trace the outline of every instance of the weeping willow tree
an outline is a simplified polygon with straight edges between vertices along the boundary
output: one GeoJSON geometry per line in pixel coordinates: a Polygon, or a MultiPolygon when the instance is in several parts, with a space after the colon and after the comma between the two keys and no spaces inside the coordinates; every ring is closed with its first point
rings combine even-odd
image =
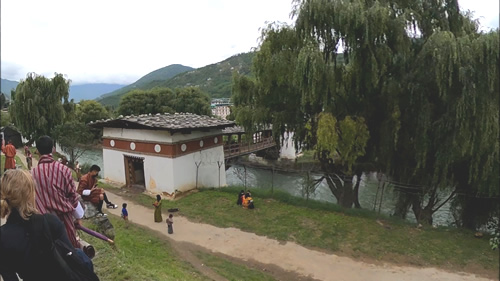
{"type": "MultiPolygon", "coordinates": [[[[498,120],[499,90],[498,86],[499,40],[498,31],[485,34],[467,31],[466,27],[461,32],[454,32],[450,30],[436,31],[426,39],[416,53],[414,65],[411,69],[408,86],[408,95],[400,100],[400,104],[408,109],[401,114],[402,125],[398,150],[407,152],[396,156],[393,162],[399,165],[392,170],[394,177],[405,179],[418,187],[413,194],[402,194],[398,206],[397,212],[410,204],[415,216],[422,222],[432,223],[432,214],[457,192],[464,203],[472,197],[498,196],[498,147],[499,131],[498,120]],[[439,197],[439,191],[446,190],[449,195],[439,197]]],[[[468,210],[468,215],[473,214],[475,210],[468,210]]],[[[468,22],[465,17],[461,22],[468,22]]],[[[468,216],[462,212],[463,218],[468,216]]]]}
{"type": "Polygon", "coordinates": [[[410,193],[402,193],[398,206],[399,216],[411,206],[419,222],[432,222],[432,214],[451,197],[443,197],[443,193],[454,195],[460,188],[481,190],[491,195],[498,185],[488,185],[489,179],[498,177],[498,109],[498,32],[478,33],[476,22],[460,11],[456,0],[412,1],[334,1],[307,0],[295,2],[293,14],[296,18],[295,26],[271,25],[263,32],[261,43],[253,64],[255,79],[235,76],[233,89],[237,121],[251,129],[263,123],[273,123],[274,135],[278,140],[284,131],[293,131],[296,144],[304,148],[315,149],[330,188],[341,205],[348,207],[356,204],[356,187],[349,181],[354,176],[360,176],[362,171],[377,170],[387,174],[397,181],[417,188],[410,193]]]}
{"type": "Polygon", "coordinates": [[[56,74],[51,80],[35,73],[28,73],[26,79],[21,81],[12,93],[12,103],[10,109],[13,122],[30,144],[41,135],[50,135],[55,127],[74,117],[75,105],[72,100],[69,102],[69,90],[70,80],[66,80],[62,74],[56,74]]]}

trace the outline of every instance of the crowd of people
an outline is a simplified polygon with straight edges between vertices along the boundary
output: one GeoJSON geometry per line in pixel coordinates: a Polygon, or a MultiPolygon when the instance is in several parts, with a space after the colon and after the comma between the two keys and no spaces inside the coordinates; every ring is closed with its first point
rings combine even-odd
{"type": "MultiPolygon", "coordinates": [[[[83,208],[79,200],[80,196],[73,180],[70,168],[53,159],[52,154],[54,142],[49,136],[42,136],[36,142],[36,148],[40,155],[38,165],[32,168],[31,172],[13,168],[7,169],[2,176],[1,180],[0,201],[0,218],[8,217],[6,223],[1,227],[0,246],[0,273],[5,281],[18,280],[17,274],[24,280],[62,280],[54,274],[61,274],[45,264],[47,259],[50,255],[41,250],[46,248],[46,243],[52,244],[57,239],[63,241],[87,264],[92,265],[91,260],[83,252],[76,233],[76,225],[81,225],[81,220],[84,214],[83,208]],[[34,227],[34,221],[38,220],[42,215],[48,226],[53,241],[39,240],[33,237],[43,236],[42,230],[34,227]]],[[[2,151],[9,152],[8,146],[2,145],[2,151]]]]}

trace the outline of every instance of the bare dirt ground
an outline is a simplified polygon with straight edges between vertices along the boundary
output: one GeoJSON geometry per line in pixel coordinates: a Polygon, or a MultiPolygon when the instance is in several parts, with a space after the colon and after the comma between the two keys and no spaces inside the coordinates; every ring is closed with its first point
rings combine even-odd
{"type": "MultiPolygon", "coordinates": [[[[281,280],[341,280],[358,281],[373,280],[396,281],[404,280],[408,281],[433,280],[439,281],[454,280],[493,280],[466,273],[453,273],[434,268],[419,268],[386,264],[372,264],[359,261],[348,258],[309,249],[291,242],[285,243],[239,230],[235,228],[219,228],[211,225],[191,222],[184,217],[174,214],[174,235],[167,234],[166,223],[155,223],[152,210],[129,201],[126,197],[119,196],[108,191],[108,198],[113,202],[120,205],[125,202],[128,204],[129,220],[133,223],[144,226],[161,233],[166,237],[174,242],[174,248],[181,254],[186,250],[190,249],[184,258],[191,262],[200,270],[215,280],[226,280],[209,269],[205,272],[203,268],[200,269],[200,263],[192,253],[194,248],[202,249],[223,257],[230,257],[233,262],[243,263],[253,268],[267,272],[281,280]]],[[[106,210],[112,214],[119,216],[122,208],[106,210]]]]}

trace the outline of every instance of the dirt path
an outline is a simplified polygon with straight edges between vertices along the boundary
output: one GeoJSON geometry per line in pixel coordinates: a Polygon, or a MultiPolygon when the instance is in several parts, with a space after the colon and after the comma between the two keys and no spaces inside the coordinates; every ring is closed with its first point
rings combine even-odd
{"type": "MultiPolygon", "coordinates": [[[[28,167],[26,160],[26,157],[24,153],[24,149],[18,149],[17,148],[16,153],[17,151],[16,156],[19,156],[19,158],[25,167],[28,167]]],[[[38,160],[34,157],[32,157],[32,167],[36,167],[34,166],[38,165],[38,160]]]]}
{"type": "MultiPolygon", "coordinates": [[[[108,198],[113,202],[119,205],[125,202],[128,204],[129,220],[132,222],[160,232],[169,238],[177,242],[183,242],[193,244],[207,249],[212,252],[247,261],[279,267],[282,270],[320,280],[342,280],[357,281],[374,280],[395,281],[404,280],[408,281],[433,280],[439,281],[454,280],[492,280],[465,273],[452,273],[434,268],[419,268],[390,265],[378,265],[370,264],[343,257],[311,250],[291,242],[283,243],[268,238],[245,232],[235,228],[219,228],[211,225],[191,222],[183,217],[174,215],[174,234],[168,235],[165,223],[154,223],[152,210],[129,201],[122,197],[107,191],[108,198]]],[[[120,216],[121,208],[111,210],[106,210],[115,215],[120,216]]]]}

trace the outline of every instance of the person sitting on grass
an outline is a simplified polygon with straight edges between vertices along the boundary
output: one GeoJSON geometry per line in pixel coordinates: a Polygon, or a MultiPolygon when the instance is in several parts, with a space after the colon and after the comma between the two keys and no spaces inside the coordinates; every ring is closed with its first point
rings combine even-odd
{"type": "Polygon", "coordinates": [[[250,192],[247,192],[244,196],[242,203],[242,206],[246,209],[254,209],[253,199],[250,192]]]}
{"type": "Polygon", "coordinates": [[[111,203],[108,199],[106,194],[102,188],[97,188],[97,177],[100,171],[100,167],[96,165],[92,165],[89,172],[81,177],[79,182],[77,191],[82,197],[83,201],[88,201],[92,203],[97,206],[98,216],[106,216],[102,211],[103,201],[107,203],[107,208],[115,209],[119,206],[111,203]]]}
{"type": "Polygon", "coordinates": [[[238,196],[237,203],[237,205],[242,205],[243,198],[245,194],[244,190],[241,190],[238,196]]]}

